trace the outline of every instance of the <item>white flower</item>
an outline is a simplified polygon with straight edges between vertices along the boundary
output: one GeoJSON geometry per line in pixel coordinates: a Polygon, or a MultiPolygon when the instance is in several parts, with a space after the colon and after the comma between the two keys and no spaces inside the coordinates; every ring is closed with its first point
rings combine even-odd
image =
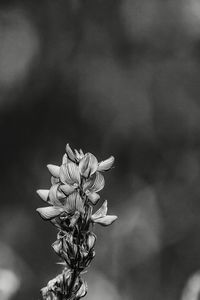
{"type": "Polygon", "coordinates": [[[93,154],[89,153],[86,153],[82,159],[80,160],[79,167],[80,174],[86,178],[90,177],[93,174],[97,171],[98,166],[98,162],[96,158],[93,154]]]}
{"type": "Polygon", "coordinates": [[[94,214],[91,217],[92,222],[97,223],[101,224],[99,225],[107,226],[113,223],[117,218],[117,216],[113,215],[107,215],[107,200],[105,200],[103,204],[99,210],[94,214]]]}

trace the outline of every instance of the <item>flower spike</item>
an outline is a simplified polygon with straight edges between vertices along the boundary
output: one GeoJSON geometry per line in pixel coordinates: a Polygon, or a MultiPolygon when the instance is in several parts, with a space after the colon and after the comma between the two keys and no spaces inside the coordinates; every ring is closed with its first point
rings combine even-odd
{"type": "Polygon", "coordinates": [[[88,267],[95,256],[95,249],[96,237],[92,230],[95,223],[105,226],[112,224],[117,218],[117,216],[111,215],[107,215],[107,200],[105,200],[100,208],[92,215],[93,207],[100,201],[100,196],[99,192],[104,188],[105,180],[101,172],[107,171],[112,168],[114,161],[114,157],[112,156],[104,161],[98,162],[97,158],[91,153],[84,154],[82,150],[72,149],[67,143],[66,148],[66,152],[63,156],[61,166],[52,165],[52,164],[47,165],[49,171],[51,175],[51,185],[49,189],[39,189],[37,192],[41,199],[52,206],[41,207],[36,210],[44,220],[53,224],[58,229],[57,239],[52,245],[53,250],[59,257],[61,261],[59,262],[63,267],[63,272],[50,281],[45,288],[41,288],[41,295],[43,300],[61,300],[77,300],[83,298],[87,292],[87,284],[81,277],[88,267]]]}

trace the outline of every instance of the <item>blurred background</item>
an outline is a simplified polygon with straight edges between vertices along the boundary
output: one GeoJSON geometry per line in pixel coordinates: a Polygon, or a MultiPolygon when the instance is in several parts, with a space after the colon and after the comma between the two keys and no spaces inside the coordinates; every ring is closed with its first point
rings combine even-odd
{"type": "Polygon", "coordinates": [[[200,0],[71,0],[43,1],[1,0],[0,5],[0,155],[1,164],[0,181],[1,202],[0,217],[0,300],[38,299],[40,289],[62,269],[56,264],[57,258],[50,246],[55,239],[56,231],[51,224],[42,221],[34,210],[44,204],[34,192],[40,188],[50,188],[50,177],[46,167],[47,163],[60,164],[67,141],[74,148],[82,148],[84,152],[93,152],[99,160],[105,159],[112,154],[116,159],[115,168],[106,175],[106,186],[101,194],[103,199],[108,199],[110,212],[119,216],[118,221],[109,228],[96,228],[98,239],[96,247],[96,257],[86,277],[89,287],[87,300],[130,300],[199,300],[200,280],[200,0]]]}

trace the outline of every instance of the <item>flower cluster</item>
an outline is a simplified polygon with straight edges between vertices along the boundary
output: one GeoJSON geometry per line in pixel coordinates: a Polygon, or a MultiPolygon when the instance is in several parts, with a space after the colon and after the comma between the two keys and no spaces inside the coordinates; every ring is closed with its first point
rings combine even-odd
{"type": "Polygon", "coordinates": [[[104,188],[105,182],[104,177],[102,173],[112,168],[114,161],[114,157],[112,156],[104,161],[98,162],[97,158],[91,153],[84,154],[82,150],[78,151],[70,148],[69,144],[67,144],[65,153],[62,159],[62,164],[59,166],[51,165],[47,165],[48,169],[52,176],[51,181],[52,187],[48,190],[38,190],[37,193],[49,206],[38,208],[37,211],[44,220],[48,220],[59,229],[57,239],[52,246],[57,255],[59,256],[64,267],[63,272],[54,279],[49,282],[47,286],[41,290],[43,299],[52,299],[56,300],[61,299],[79,299],[87,294],[87,287],[85,282],[81,279],[80,275],[89,265],[95,254],[94,247],[96,239],[95,235],[91,230],[91,226],[96,223],[105,226],[112,224],[118,217],[111,215],[107,215],[107,201],[105,200],[101,207],[93,214],[93,208],[98,202],[100,198],[99,192],[104,188]]]}

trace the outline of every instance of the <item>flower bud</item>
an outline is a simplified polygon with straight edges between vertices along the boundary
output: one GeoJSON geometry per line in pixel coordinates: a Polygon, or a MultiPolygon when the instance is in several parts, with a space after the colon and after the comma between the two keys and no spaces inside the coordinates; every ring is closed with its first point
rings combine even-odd
{"type": "Polygon", "coordinates": [[[66,146],[66,152],[67,156],[71,161],[76,162],[76,157],[73,151],[69,145],[68,143],[66,146]]]}
{"type": "Polygon", "coordinates": [[[60,240],[56,240],[52,245],[52,246],[54,250],[57,254],[60,254],[60,252],[62,248],[62,241],[60,240]]]}
{"type": "Polygon", "coordinates": [[[94,247],[96,239],[96,237],[93,233],[89,233],[87,239],[87,244],[89,252],[91,248],[92,249],[94,247]]]}
{"type": "Polygon", "coordinates": [[[86,282],[82,280],[82,283],[79,289],[76,294],[76,298],[78,299],[84,297],[87,293],[87,286],[86,282]]]}
{"type": "Polygon", "coordinates": [[[89,251],[87,258],[85,261],[85,267],[88,267],[92,260],[95,256],[95,250],[93,249],[90,250],[92,251],[89,251]]]}

